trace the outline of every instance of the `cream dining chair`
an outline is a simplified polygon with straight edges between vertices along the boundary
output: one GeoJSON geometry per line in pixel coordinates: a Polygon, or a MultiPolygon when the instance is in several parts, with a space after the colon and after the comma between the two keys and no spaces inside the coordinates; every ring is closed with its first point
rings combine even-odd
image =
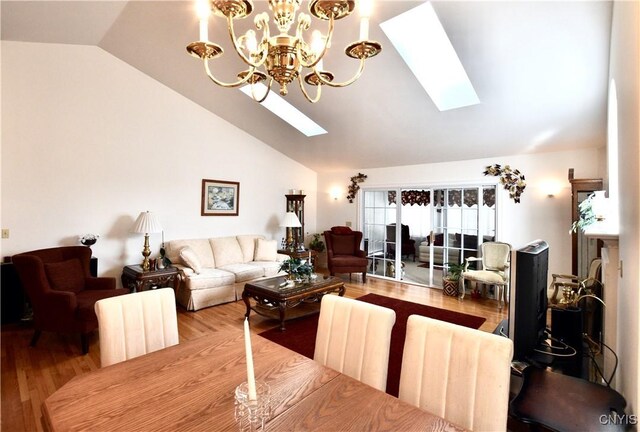
{"type": "Polygon", "coordinates": [[[411,315],[408,320],[399,387],[399,399],[424,409],[466,429],[476,431],[491,431],[506,430],[509,399],[509,391],[513,342],[508,338],[417,315],[411,315]]]}
{"type": "Polygon", "coordinates": [[[510,262],[511,247],[508,243],[496,242],[485,242],[481,244],[482,257],[466,257],[464,270],[461,275],[462,294],[461,299],[464,299],[465,289],[465,281],[467,280],[482,284],[493,285],[497,287],[497,297],[498,298],[500,311],[503,306],[503,300],[506,304],[507,298],[507,293],[510,281],[510,262]],[[468,268],[471,261],[481,261],[482,267],[478,270],[469,270],[468,268]]]}
{"type": "Polygon", "coordinates": [[[322,299],[314,357],[315,361],[349,376],[382,391],[386,390],[391,332],[396,319],[395,311],[387,308],[356,300],[333,295],[325,295],[322,299]]]}
{"type": "Polygon", "coordinates": [[[101,368],[120,362],[178,344],[179,340],[175,299],[173,288],[162,288],[101,300],[95,303],[95,311],[98,318],[101,361],[101,368]]]}

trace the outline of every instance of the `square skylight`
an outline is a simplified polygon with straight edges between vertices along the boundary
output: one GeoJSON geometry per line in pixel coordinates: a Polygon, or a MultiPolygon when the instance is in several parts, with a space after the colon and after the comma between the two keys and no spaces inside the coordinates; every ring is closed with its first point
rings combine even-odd
{"type": "MultiPolygon", "coordinates": [[[[260,104],[285,121],[305,135],[309,137],[328,133],[327,131],[288,102],[274,91],[271,91],[265,100],[260,104]]],[[[268,88],[260,82],[255,85],[255,93],[258,95],[264,95],[268,88]]],[[[239,89],[249,97],[252,97],[251,85],[245,85],[239,89]]]]}
{"type": "Polygon", "coordinates": [[[430,2],[425,3],[380,24],[381,27],[394,46],[433,101],[437,108],[442,111],[478,104],[480,101],[451,43],[430,2]]]}

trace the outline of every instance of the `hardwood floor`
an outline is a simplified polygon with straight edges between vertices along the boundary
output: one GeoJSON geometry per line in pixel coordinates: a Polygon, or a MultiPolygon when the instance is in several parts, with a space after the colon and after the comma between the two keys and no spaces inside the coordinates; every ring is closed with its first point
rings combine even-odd
{"type": "MultiPolygon", "coordinates": [[[[79,336],[75,337],[48,333],[43,333],[36,347],[28,347],[33,331],[26,323],[2,326],[1,339],[1,412],[0,422],[2,431],[43,431],[41,420],[41,404],[50,395],[75,376],[100,368],[98,335],[95,331],[90,340],[90,350],[88,355],[81,355],[79,336]]],[[[486,321],[480,329],[491,332],[502,319],[506,318],[506,308],[500,312],[496,301],[487,299],[473,300],[467,297],[464,301],[442,295],[440,290],[372,278],[363,284],[355,274],[351,283],[345,274],[346,296],[354,298],[369,293],[374,293],[432,306],[484,317],[486,321]]],[[[181,342],[197,338],[208,333],[241,326],[245,309],[244,303],[239,301],[191,312],[178,308],[178,323],[181,342]]],[[[258,333],[277,326],[277,322],[252,314],[251,321],[252,331],[258,333]]]]}

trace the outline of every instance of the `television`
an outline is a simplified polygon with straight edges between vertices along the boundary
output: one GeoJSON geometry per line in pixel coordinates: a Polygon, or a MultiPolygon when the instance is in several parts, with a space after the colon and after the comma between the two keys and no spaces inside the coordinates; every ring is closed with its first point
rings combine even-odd
{"type": "Polygon", "coordinates": [[[498,327],[502,327],[499,332],[509,337],[514,342],[514,361],[527,361],[534,353],[534,351],[546,338],[547,286],[549,249],[548,244],[542,240],[535,240],[512,253],[511,263],[512,275],[510,289],[508,319],[498,327]]]}

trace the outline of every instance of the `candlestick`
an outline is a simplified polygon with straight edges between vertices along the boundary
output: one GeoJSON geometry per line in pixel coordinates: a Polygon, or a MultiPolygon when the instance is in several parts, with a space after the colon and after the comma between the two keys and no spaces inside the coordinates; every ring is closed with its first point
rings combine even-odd
{"type": "Polygon", "coordinates": [[[245,349],[246,353],[247,373],[247,377],[249,400],[257,400],[256,387],[253,362],[252,353],[250,334],[249,327],[248,318],[245,318],[244,325],[244,329],[245,349]]]}

